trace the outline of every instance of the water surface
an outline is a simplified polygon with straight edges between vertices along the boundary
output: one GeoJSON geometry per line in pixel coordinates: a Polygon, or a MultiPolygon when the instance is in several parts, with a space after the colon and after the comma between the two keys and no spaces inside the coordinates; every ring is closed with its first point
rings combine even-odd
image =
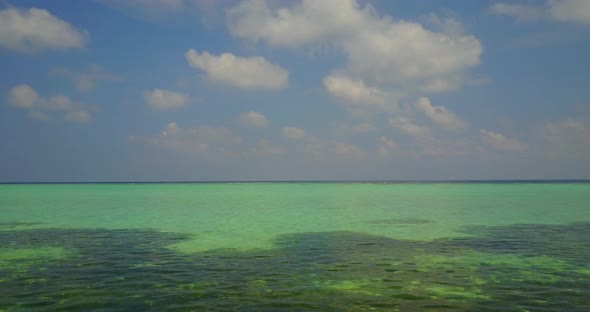
{"type": "Polygon", "coordinates": [[[312,310],[350,311],[463,310],[553,310],[584,311],[590,307],[590,183],[189,183],[167,184],[80,184],[0,185],[0,309],[9,311],[102,310],[106,311],[161,310],[240,310],[245,311],[312,310]]]}

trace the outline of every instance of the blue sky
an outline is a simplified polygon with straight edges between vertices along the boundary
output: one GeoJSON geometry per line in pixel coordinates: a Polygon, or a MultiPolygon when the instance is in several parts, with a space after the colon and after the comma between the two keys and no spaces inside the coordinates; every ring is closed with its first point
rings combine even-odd
{"type": "Polygon", "coordinates": [[[590,62],[590,0],[512,1],[377,1],[331,0],[309,1],[240,1],[185,0],[57,1],[4,1],[0,8],[0,182],[52,181],[295,180],[562,179],[590,179],[590,62]]]}

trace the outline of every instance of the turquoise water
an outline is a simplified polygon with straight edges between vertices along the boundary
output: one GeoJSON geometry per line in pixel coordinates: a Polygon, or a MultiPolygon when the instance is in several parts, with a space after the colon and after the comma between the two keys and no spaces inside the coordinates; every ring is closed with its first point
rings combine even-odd
{"type": "Polygon", "coordinates": [[[588,311],[590,307],[590,183],[183,183],[179,184],[90,184],[0,185],[0,311],[86,311],[205,310],[275,311],[279,310],[380,311],[446,310],[451,311],[487,310],[525,311],[551,310],[588,311]]]}

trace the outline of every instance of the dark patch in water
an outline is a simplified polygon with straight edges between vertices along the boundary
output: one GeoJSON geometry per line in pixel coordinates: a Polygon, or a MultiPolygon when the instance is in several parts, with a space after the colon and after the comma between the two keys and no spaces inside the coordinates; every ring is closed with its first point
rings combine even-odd
{"type": "Polygon", "coordinates": [[[590,264],[590,223],[574,223],[567,225],[554,225],[522,224],[507,226],[494,226],[490,227],[482,226],[477,226],[467,227],[464,231],[475,236],[462,240],[461,244],[471,249],[504,254],[518,254],[524,256],[547,256],[579,264],[590,264]]]}
{"type": "Polygon", "coordinates": [[[0,230],[11,229],[13,229],[23,227],[27,227],[38,226],[43,224],[45,223],[39,222],[0,222],[0,230]]]}
{"type": "Polygon", "coordinates": [[[366,221],[367,224],[380,225],[408,225],[429,224],[436,223],[436,221],[427,219],[413,218],[394,218],[390,219],[374,220],[366,221]]]}
{"type": "Polygon", "coordinates": [[[277,237],[280,248],[275,250],[243,252],[220,250],[187,255],[168,250],[165,246],[187,239],[186,235],[145,230],[102,230],[48,229],[0,231],[1,248],[27,248],[60,247],[69,252],[65,258],[0,260],[0,310],[17,311],[165,311],[306,311],[311,310],[334,311],[450,310],[457,311],[490,310],[552,310],[585,311],[590,307],[590,281],[587,264],[590,251],[587,244],[590,223],[558,226],[538,225],[470,228],[475,237],[427,242],[398,240],[350,232],[304,233],[277,237]],[[542,256],[563,260],[555,265],[534,260],[542,256]],[[503,260],[506,255],[517,263],[503,260]],[[496,256],[501,260],[488,262],[496,256]],[[18,266],[28,261],[29,266],[18,266]],[[532,265],[523,265],[530,259],[532,265]],[[560,253],[558,245],[564,246],[560,253]]]}

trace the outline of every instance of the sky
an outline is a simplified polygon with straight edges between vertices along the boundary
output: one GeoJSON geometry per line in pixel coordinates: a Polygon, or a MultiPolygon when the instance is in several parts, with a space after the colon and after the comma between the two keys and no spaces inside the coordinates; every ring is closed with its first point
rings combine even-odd
{"type": "Polygon", "coordinates": [[[590,0],[493,1],[361,0],[244,0],[173,0],[21,1],[0,1],[0,182],[167,181],[360,180],[590,179],[590,0]]]}

